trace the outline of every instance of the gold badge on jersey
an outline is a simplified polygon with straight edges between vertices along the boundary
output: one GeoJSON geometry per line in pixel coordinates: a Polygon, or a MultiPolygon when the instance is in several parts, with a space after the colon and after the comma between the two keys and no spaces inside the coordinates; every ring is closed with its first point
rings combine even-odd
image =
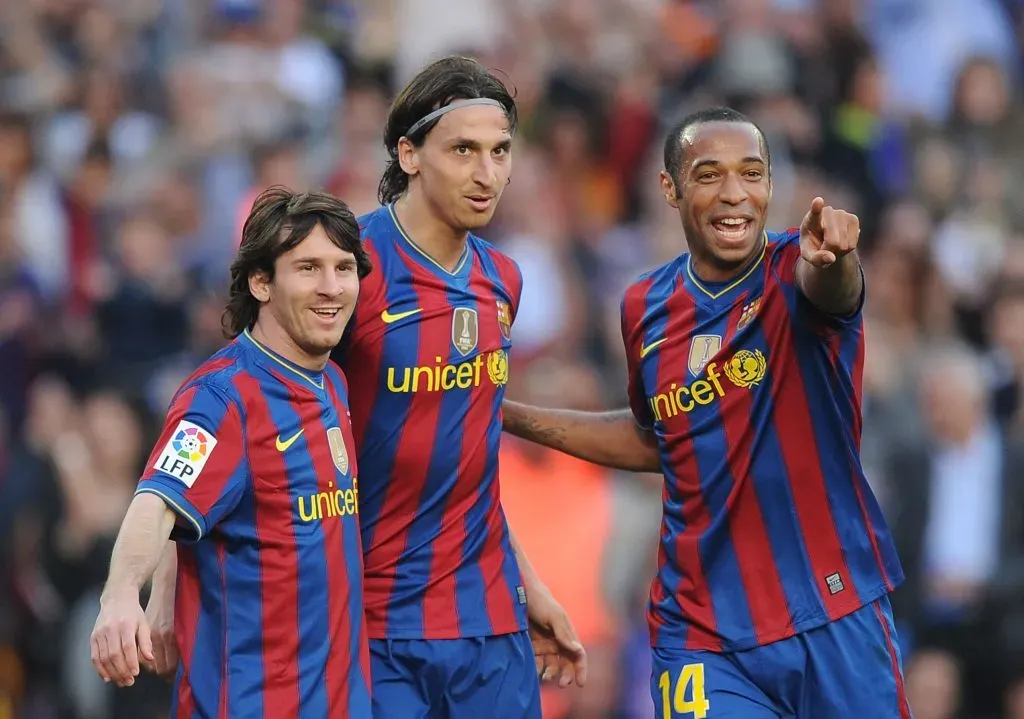
{"type": "Polygon", "coordinates": [[[737,330],[741,330],[752,322],[756,318],[763,298],[759,297],[744,305],[741,315],[737,323],[737,330]]]}
{"type": "Polygon", "coordinates": [[[478,317],[476,309],[459,307],[454,310],[452,322],[452,341],[457,350],[464,356],[469,354],[478,344],[478,317]]]}
{"type": "Polygon", "coordinates": [[[722,337],[718,335],[696,335],[691,341],[688,359],[688,368],[692,375],[699,375],[721,349],[722,337]]]}
{"type": "Polygon", "coordinates": [[[332,427],[327,430],[327,437],[333,461],[340,472],[344,474],[348,472],[349,466],[349,460],[342,430],[337,427],[332,427]]]}
{"type": "Polygon", "coordinates": [[[724,369],[726,375],[731,382],[738,387],[745,388],[756,386],[763,380],[766,374],[767,365],[765,355],[759,350],[740,350],[725,364],[724,369]]]}
{"type": "Polygon", "coordinates": [[[511,330],[511,314],[509,304],[501,300],[496,300],[497,310],[497,317],[499,328],[503,337],[507,340],[510,340],[511,330]]]}

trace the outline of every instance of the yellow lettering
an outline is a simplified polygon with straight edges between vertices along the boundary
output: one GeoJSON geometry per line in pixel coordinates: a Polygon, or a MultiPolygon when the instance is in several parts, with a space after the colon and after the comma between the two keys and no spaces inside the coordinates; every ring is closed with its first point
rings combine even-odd
{"type": "Polygon", "coordinates": [[[692,397],[698,404],[703,405],[709,404],[716,396],[711,384],[705,380],[697,380],[691,387],[690,392],[692,397]]]}
{"type": "Polygon", "coordinates": [[[672,411],[671,401],[668,394],[661,394],[654,397],[652,403],[654,410],[655,417],[659,420],[673,416],[677,413],[672,411]]]}
{"type": "Polygon", "coordinates": [[[316,512],[316,505],[313,497],[310,497],[310,511],[308,514],[305,507],[304,497],[299,497],[298,502],[299,513],[302,521],[307,522],[313,521],[319,518],[316,512]]]}
{"type": "Polygon", "coordinates": [[[647,398],[650,409],[655,421],[664,421],[681,413],[689,413],[696,407],[709,405],[717,398],[723,398],[729,388],[736,392],[738,387],[745,389],[754,383],[734,380],[731,374],[726,373],[732,384],[723,384],[721,380],[723,376],[719,362],[709,362],[705,369],[704,376],[687,385],[680,386],[676,381],[670,384],[667,391],[647,398]]]}
{"type": "Polygon", "coordinates": [[[724,390],[719,381],[720,375],[717,371],[717,362],[710,362],[706,369],[707,380],[712,383],[715,388],[716,392],[719,397],[723,397],[725,393],[724,390]]]}
{"type": "Polygon", "coordinates": [[[687,398],[690,393],[687,387],[681,387],[673,396],[675,402],[682,412],[687,413],[693,409],[694,405],[693,401],[687,398]]]}
{"type": "Polygon", "coordinates": [[[409,392],[410,371],[409,367],[403,370],[403,378],[401,386],[398,386],[395,382],[395,368],[389,366],[388,371],[387,384],[389,391],[397,393],[409,392]]]}
{"type": "Polygon", "coordinates": [[[356,505],[355,492],[350,489],[344,491],[344,510],[347,515],[354,515],[356,512],[356,505]]]}
{"type": "Polygon", "coordinates": [[[454,388],[457,374],[457,367],[453,365],[447,365],[440,369],[441,378],[440,385],[444,390],[450,390],[454,388]]]}
{"type": "Polygon", "coordinates": [[[318,518],[330,517],[334,516],[331,512],[333,508],[331,502],[331,497],[330,493],[324,492],[320,492],[315,496],[318,513],[318,518]]]}
{"type": "Polygon", "coordinates": [[[345,512],[342,503],[344,492],[339,489],[333,492],[331,496],[332,500],[332,508],[333,512],[332,516],[344,516],[345,512]]]}
{"type": "Polygon", "coordinates": [[[435,364],[431,366],[418,366],[401,369],[391,367],[387,368],[387,387],[390,392],[397,393],[447,391],[455,389],[468,389],[480,385],[485,365],[484,355],[479,355],[472,360],[456,364],[446,364],[440,356],[435,357],[435,364]],[[401,382],[397,379],[401,372],[401,382]]]}
{"type": "Polygon", "coordinates": [[[412,383],[412,392],[418,392],[420,389],[420,377],[426,377],[426,391],[433,391],[435,386],[434,381],[434,368],[421,366],[417,366],[412,371],[413,376],[412,383]]]}
{"type": "Polygon", "coordinates": [[[358,506],[358,500],[359,496],[358,489],[358,478],[354,476],[353,479],[353,489],[355,513],[358,514],[359,511],[358,506]]]}
{"type": "Polygon", "coordinates": [[[473,386],[474,370],[472,363],[462,363],[458,365],[457,374],[457,386],[462,389],[467,389],[473,386]]]}
{"type": "Polygon", "coordinates": [[[483,366],[483,355],[478,355],[473,361],[474,374],[473,377],[474,386],[479,386],[481,377],[481,369],[483,366]]]}

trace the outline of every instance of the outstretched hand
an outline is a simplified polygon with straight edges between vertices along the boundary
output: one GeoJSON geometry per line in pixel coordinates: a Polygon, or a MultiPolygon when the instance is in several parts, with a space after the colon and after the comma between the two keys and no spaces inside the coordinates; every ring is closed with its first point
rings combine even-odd
{"type": "Polygon", "coordinates": [[[822,268],[829,267],[842,257],[856,249],[859,241],[860,231],[859,219],[856,215],[826,205],[822,197],[815,197],[800,226],[800,245],[802,258],[814,267],[822,268]]]}

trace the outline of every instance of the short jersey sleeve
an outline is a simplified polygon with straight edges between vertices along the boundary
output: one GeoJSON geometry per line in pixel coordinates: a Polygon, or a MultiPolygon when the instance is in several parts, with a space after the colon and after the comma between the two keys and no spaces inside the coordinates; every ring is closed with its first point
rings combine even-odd
{"type": "Polygon", "coordinates": [[[799,229],[793,229],[783,233],[769,235],[770,259],[773,277],[783,288],[796,318],[806,321],[811,329],[821,334],[831,331],[859,331],[863,318],[863,310],[866,294],[866,285],[861,267],[862,283],[861,294],[854,313],[846,315],[834,315],[820,310],[805,296],[796,279],[796,268],[801,259],[799,229]]]}
{"type": "Polygon", "coordinates": [[[150,456],[136,492],[148,492],[159,495],[179,516],[171,538],[180,541],[197,541],[208,533],[235,509],[248,486],[249,475],[244,447],[245,441],[239,404],[224,391],[203,382],[183,389],[172,402],[159,438],[150,456]]]}
{"type": "Polygon", "coordinates": [[[628,402],[635,420],[641,428],[648,430],[653,428],[654,420],[647,402],[641,363],[641,349],[643,342],[643,330],[640,324],[642,318],[644,298],[635,285],[628,289],[621,304],[621,329],[626,358],[628,402]]]}

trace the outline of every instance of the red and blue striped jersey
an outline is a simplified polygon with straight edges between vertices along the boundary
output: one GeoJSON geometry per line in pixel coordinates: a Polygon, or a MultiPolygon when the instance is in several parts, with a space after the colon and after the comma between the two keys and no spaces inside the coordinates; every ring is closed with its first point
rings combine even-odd
{"type": "Polygon", "coordinates": [[[171,537],[178,542],[178,572],[175,605],[176,637],[181,655],[171,716],[177,719],[272,718],[280,717],[368,719],[371,715],[368,641],[362,605],[362,547],[358,529],[359,489],[345,378],[332,362],[321,373],[302,369],[265,348],[246,332],[210,358],[182,385],[171,403],[162,432],[136,491],[158,494],[179,516],[171,537]]]}
{"type": "Polygon", "coordinates": [[[357,308],[337,355],[351,382],[351,406],[358,457],[362,473],[360,521],[363,533],[365,602],[370,638],[442,639],[505,634],[525,629],[525,594],[499,497],[498,450],[502,424],[500,408],[508,376],[511,329],[523,283],[516,263],[484,241],[470,234],[464,254],[453,271],[447,271],[416,246],[400,225],[390,205],[360,218],[363,239],[375,269],[362,283],[357,308]]]}
{"type": "Polygon", "coordinates": [[[733,281],[712,286],[695,277],[687,254],[643,276],[626,291],[622,306],[622,329],[628,364],[630,405],[637,422],[657,435],[664,477],[663,510],[657,577],[652,581],[648,614],[652,646],[734,652],[770,643],[838,619],[892,590],[904,578],[892,539],[860,463],[861,396],[864,343],[861,311],[843,319],[819,312],[795,285],[795,268],[800,255],[798,231],[768,235],[763,252],[733,281]]]}

